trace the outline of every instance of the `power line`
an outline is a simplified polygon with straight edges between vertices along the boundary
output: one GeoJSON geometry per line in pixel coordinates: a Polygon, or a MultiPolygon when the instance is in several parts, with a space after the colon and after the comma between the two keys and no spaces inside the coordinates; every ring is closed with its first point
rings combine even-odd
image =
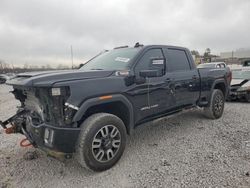
{"type": "Polygon", "coordinates": [[[71,44],[71,56],[72,66],[72,70],[73,68],[73,49],[71,44]]]}

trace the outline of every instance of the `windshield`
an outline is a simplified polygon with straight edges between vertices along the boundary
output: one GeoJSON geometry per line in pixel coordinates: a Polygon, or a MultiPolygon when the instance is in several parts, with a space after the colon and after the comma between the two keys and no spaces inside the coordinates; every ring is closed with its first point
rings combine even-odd
{"type": "Polygon", "coordinates": [[[120,48],[122,49],[117,49],[105,52],[99,55],[88,62],[79,69],[82,70],[87,71],[92,70],[124,70],[128,69],[130,64],[130,60],[137,54],[140,49],[141,48],[120,48]]]}
{"type": "Polygon", "coordinates": [[[233,71],[232,72],[232,78],[235,79],[250,79],[250,71],[235,70],[233,71]]]}

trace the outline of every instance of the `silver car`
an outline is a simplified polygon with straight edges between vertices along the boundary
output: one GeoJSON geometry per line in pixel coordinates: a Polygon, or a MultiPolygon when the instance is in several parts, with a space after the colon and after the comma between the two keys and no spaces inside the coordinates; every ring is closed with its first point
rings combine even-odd
{"type": "Polygon", "coordinates": [[[248,102],[250,102],[250,69],[242,68],[243,69],[238,69],[232,70],[232,79],[231,84],[230,91],[228,99],[231,100],[242,100],[242,99],[248,102]]]}
{"type": "Polygon", "coordinates": [[[0,84],[4,84],[9,78],[8,76],[4,74],[0,74],[0,84]]]}
{"type": "Polygon", "coordinates": [[[225,68],[228,66],[223,62],[212,62],[210,63],[199,64],[197,67],[198,68],[225,68]]]}

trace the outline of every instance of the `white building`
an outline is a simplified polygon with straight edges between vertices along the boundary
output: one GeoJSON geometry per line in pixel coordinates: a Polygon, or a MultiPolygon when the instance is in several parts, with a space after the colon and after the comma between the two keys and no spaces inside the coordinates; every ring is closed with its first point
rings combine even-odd
{"type": "Polygon", "coordinates": [[[238,59],[246,58],[250,58],[250,49],[240,49],[235,51],[229,52],[221,52],[220,54],[220,58],[226,58],[224,59],[229,58],[240,58],[238,59]]]}

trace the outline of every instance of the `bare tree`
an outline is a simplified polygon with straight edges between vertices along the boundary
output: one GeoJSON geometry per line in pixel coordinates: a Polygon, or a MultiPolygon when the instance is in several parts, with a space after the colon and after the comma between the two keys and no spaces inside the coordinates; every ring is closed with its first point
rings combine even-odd
{"type": "Polygon", "coordinates": [[[206,48],[206,49],[204,53],[204,61],[207,62],[211,62],[211,49],[210,48],[206,48]]]}

